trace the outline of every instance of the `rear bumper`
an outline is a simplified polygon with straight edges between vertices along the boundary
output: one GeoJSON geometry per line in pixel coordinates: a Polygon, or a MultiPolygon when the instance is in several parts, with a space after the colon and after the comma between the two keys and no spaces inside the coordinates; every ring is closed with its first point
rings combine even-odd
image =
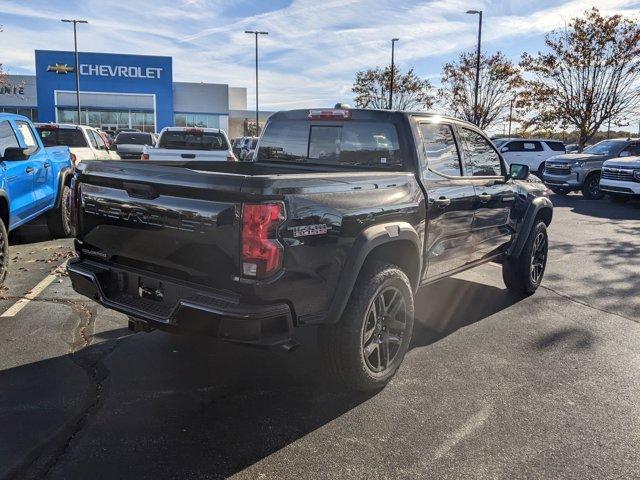
{"type": "Polygon", "coordinates": [[[152,277],[148,273],[106,265],[79,259],[69,261],[68,270],[74,290],[78,293],[94,300],[106,307],[143,321],[154,327],[166,330],[183,331],[197,331],[226,341],[267,347],[287,344],[291,341],[293,333],[292,313],[288,304],[252,305],[239,303],[236,298],[209,292],[189,285],[152,277]],[[161,301],[145,298],[135,293],[139,289],[140,282],[155,282],[163,292],[161,301]]]}

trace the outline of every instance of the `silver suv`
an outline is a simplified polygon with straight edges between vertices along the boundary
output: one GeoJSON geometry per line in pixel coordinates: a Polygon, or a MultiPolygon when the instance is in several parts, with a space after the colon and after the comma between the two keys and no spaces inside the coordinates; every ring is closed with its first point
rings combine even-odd
{"type": "Polygon", "coordinates": [[[599,186],[602,164],[607,160],[621,156],[625,156],[623,152],[638,145],[639,139],[616,139],[604,140],[587,148],[581,153],[564,154],[552,157],[547,160],[543,174],[543,181],[551,190],[558,194],[567,194],[572,191],[581,191],[584,196],[589,199],[601,199],[604,195],[599,186]]]}

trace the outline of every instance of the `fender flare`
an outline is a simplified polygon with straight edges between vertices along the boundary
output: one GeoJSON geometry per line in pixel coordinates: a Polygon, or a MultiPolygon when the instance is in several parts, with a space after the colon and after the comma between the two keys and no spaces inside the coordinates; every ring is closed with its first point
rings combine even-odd
{"type": "Polygon", "coordinates": [[[55,203],[54,208],[56,209],[60,208],[60,204],[61,202],[63,185],[66,183],[67,179],[73,175],[73,169],[70,167],[64,167],[58,174],[57,187],[57,191],[55,203]]]}
{"type": "Polygon", "coordinates": [[[548,210],[552,219],[553,213],[553,205],[550,199],[546,197],[537,197],[530,203],[526,211],[518,232],[515,239],[512,243],[507,256],[514,257],[518,257],[521,253],[527,240],[529,232],[530,232],[534,225],[534,221],[543,210],[548,210]]]}
{"type": "Polygon", "coordinates": [[[357,279],[369,255],[375,248],[385,244],[401,241],[410,241],[415,247],[418,258],[418,269],[414,289],[418,287],[422,265],[422,249],[420,237],[414,228],[408,222],[391,222],[371,226],[362,231],[356,238],[349,251],[340,276],[335,288],[335,292],[325,322],[330,323],[335,323],[339,321],[349,299],[357,279]]]}

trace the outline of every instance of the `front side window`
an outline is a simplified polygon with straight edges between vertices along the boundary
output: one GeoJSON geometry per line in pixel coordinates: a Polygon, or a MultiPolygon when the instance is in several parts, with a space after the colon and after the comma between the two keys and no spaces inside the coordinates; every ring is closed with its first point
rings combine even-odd
{"type": "Polygon", "coordinates": [[[91,145],[94,149],[98,149],[99,147],[99,145],[94,135],[93,136],[93,131],[86,131],[89,141],[91,145]]]}
{"type": "Polygon", "coordinates": [[[473,176],[502,176],[502,171],[500,158],[487,139],[479,133],[461,126],[460,133],[465,159],[465,161],[473,176]]]}
{"type": "Polygon", "coordinates": [[[102,150],[106,150],[106,146],[103,140],[99,134],[95,131],[91,130],[90,133],[93,138],[93,144],[95,141],[96,147],[97,149],[102,150]]]}
{"type": "Polygon", "coordinates": [[[12,127],[8,121],[0,121],[0,157],[3,157],[5,152],[6,148],[19,148],[19,144],[16,137],[12,127]]]}
{"type": "Polygon", "coordinates": [[[459,155],[456,145],[453,131],[450,125],[427,123],[420,124],[420,129],[424,151],[427,161],[428,168],[433,171],[451,177],[458,177],[462,175],[461,166],[459,155]]]}

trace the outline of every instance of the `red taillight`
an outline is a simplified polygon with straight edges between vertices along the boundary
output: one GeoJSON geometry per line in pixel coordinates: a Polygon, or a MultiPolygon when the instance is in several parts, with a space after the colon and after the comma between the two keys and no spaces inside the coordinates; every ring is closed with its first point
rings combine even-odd
{"type": "Polygon", "coordinates": [[[199,135],[203,134],[203,130],[198,128],[188,128],[184,130],[186,133],[194,135],[199,135]]]}
{"type": "Polygon", "coordinates": [[[145,153],[141,154],[141,160],[149,160],[149,155],[148,153],[145,153]]]}
{"type": "Polygon", "coordinates": [[[347,120],[351,119],[351,110],[345,109],[315,109],[309,111],[308,118],[310,120],[347,120]]]}
{"type": "Polygon", "coordinates": [[[74,153],[70,153],[70,157],[71,161],[74,166],[74,168],[77,164],[77,157],[74,153]]]}
{"type": "Polygon", "coordinates": [[[278,227],[285,221],[285,214],[284,203],[265,203],[263,204],[244,204],[242,212],[242,273],[246,276],[256,278],[262,278],[272,275],[282,267],[283,253],[283,248],[276,238],[278,227]]]}
{"type": "Polygon", "coordinates": [[[229,153],[227,156],[227,161],[232,161],[230,162],[238,161],[234,154],[233,153],[229,153]]]}

